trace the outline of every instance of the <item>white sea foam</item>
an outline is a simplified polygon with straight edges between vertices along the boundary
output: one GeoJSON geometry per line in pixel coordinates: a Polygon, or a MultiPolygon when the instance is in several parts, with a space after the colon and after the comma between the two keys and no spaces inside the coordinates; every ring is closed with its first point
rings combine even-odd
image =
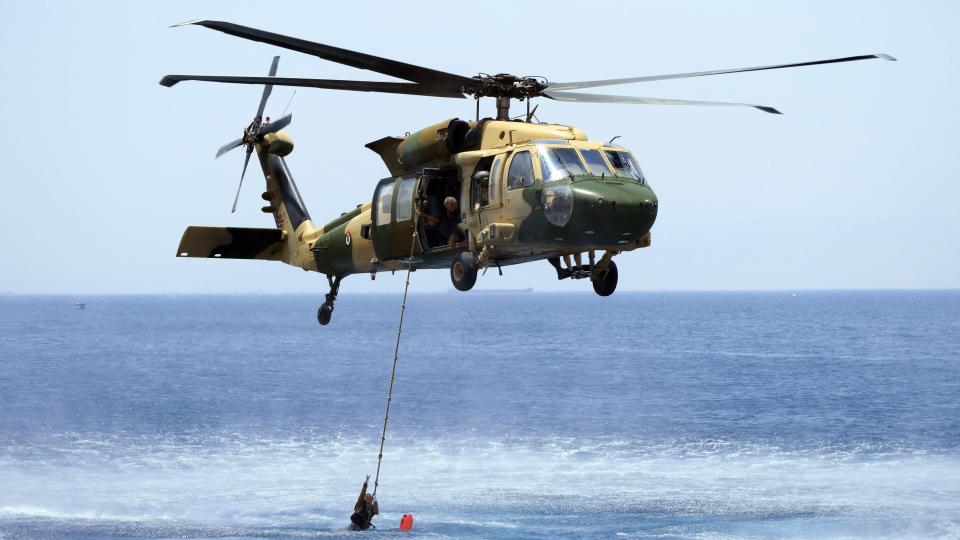
{"type": "MultiPolygon", "coordinates": [[[[718,441],[648,446],[623,440],[579,441],[572,439],[492,441],[459,439],[406,442],[387,447],[379,494],[385,511],[381,522],[396,523],[403,512],[416,512],[418,522],[454,527],[512,529],[525,520],[516,515],[546,515],[561,521],[565,515],[595,515],[608,512],[645,515],[736,517],[740,522],[786,520],[803,530],[802,523],[854,523],[872,535],[885,534],[885,527],[909,536],[945,536],[955,534],[960,526],[960,460],[956,456],[903,452],[874,455],[868,452],[819,450],[787,452],[774,447],[718,441]]],[[[173,441],[129,441],[77,440],[77,447],[48,449],[33,459],[6,459],[0,463],[0,519],[39,519],[188,524],[203,527],[298,527],[306,524],[331,532],[344,524],[364,474],[375,469],[375,446],[356,440],[247,440],[229,437],[215,443],[198,444],[173,441]]],[[[779,536],[766,528],[704,531],[675,523],[664,529],[619,532],[627,536],[653,536],[670,531],[685,536],[713,533],[764,537],[779,536]]],[[[853,534],[856,529],[818,530],[826,536],[853,534]]]]}

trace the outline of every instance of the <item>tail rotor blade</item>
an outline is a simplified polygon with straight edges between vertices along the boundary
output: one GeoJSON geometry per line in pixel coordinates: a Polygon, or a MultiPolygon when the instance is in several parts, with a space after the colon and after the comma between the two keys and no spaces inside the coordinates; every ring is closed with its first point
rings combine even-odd
{"type": "Polygon", "coordinates": [[[219,157],[233,149],[243,145],[243,138],[231,142],[224,145],[219,148],[216,154],[216,158],[220,158],[219,157]]]}
{"type": "MultiPolygon", "coordinates": [[[[262,119],[266,103],[272,91],[273,85],[268,83],[264,88],[259,105],[256,116],[257,119],[262,119]]],[[[277,74],[278,63],[280,58],[279,56],[275,56],[270,67],[269,76],[273,77],[277,74]]]]}
{"type": "Polygon", "coordinates": [[[291,123],[292,119],[292,113],[279,119],[266,124],[259,130],[259,136],[263,136],[281,130],[291,123]]]}
{"type": "Polygon", "coordinates": [[[252,147],[248,147],[240,180],[231,212],[231,213],[235,213],[238,203],[239,196],[242,186],[242,184],[252,152],[252,147]]]}

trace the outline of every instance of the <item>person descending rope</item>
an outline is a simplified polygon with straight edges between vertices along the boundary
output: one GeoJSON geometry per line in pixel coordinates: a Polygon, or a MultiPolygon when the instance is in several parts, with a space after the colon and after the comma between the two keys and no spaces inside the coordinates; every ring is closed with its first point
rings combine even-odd
{"type": "MultiPolygon", "coordinates": [[[[374,489],[372,494],[367,493],[368,484],[370,476],[368,473],[364,482],[351,519],[351,530],[358,531],[364,531],[373,526],[371,521],[379,512],[379,508],[376,498],[376,493],[378,488],[388,421],[392,399],[392,392],[394,384],[404,317],[410,282],[410,276],[413,270],[413,258],[421,215],[418,209],[414,222],[410,255],[407,261],[407,269],[403,299],[398,327],[389,386],[386,401],[383,429],[381,435],[374,489]]],[[[401,522],[401,530],[410,530],[412,526],[412,516],[405,515],[401,522]]]]}
{"type": "Polygon", "coordinates": [[[355,505],[354,512],[350,517],[351,523],[351,530],[356,531],[367,531],[370,527],[377,528],[371,523],[374,516],[379,515],[379,508],[375,494],[367,494],[368,483],[370,476],[368,473],[362,487],[361,492],[355,505]]]}

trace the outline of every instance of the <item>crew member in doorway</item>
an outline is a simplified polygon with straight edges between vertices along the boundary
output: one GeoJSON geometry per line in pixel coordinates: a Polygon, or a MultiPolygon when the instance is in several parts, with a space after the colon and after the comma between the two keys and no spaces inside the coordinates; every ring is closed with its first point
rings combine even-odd
{"type": "Polygon", "coordinates": [[[441,230],[447,237],[447,245],[454,245],[462,240],[462,236],[459,228],[460,218],[459,205],[457,199],[452,196],[447,196],[443,203],[445,212],[442,214],[439,226],[441,230]]]}
{"type": "Polygon", "coordinates": [[[443,202],[443,209],[435,212],[433,208],[430,208],[422,215],[428,226],[428,237],[432,246],[446,245],[450,246],[454,245],[462,240],[462,236],[459,228],[460,218],[459,205],[457,199],[452,196],[447,196],[443,202]]]}
{"type": "Polygon", "coordinates": [[[367,493],[368,483],[370,474],[368,474],[362,486],[361,492],[355,505],[354,512],[350,517],[351,523],[351,530],[356,531],[364,531],[373,526],[371,522],[374,516],[379,513],[379,508],[375,496],[367,493]]]}

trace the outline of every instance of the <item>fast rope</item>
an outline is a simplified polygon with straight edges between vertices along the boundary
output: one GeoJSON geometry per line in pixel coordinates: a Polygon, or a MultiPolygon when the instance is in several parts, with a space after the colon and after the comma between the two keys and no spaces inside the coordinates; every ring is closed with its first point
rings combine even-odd
{"type": "Polygon", "coordinates": [[[388,392],[386,399],[386,407],[382,432],[376,473],[373,494],[375,496],[377,492],[383,455],[383,451],[390,410],[392,399],[392,390],[394,385],[396,368],[398,360],[398,356],[403,324],[413,263],[413,259],[420,213],[418,207],[413,225],[413,231],[404,291],[394,353],[388,392]]]}

